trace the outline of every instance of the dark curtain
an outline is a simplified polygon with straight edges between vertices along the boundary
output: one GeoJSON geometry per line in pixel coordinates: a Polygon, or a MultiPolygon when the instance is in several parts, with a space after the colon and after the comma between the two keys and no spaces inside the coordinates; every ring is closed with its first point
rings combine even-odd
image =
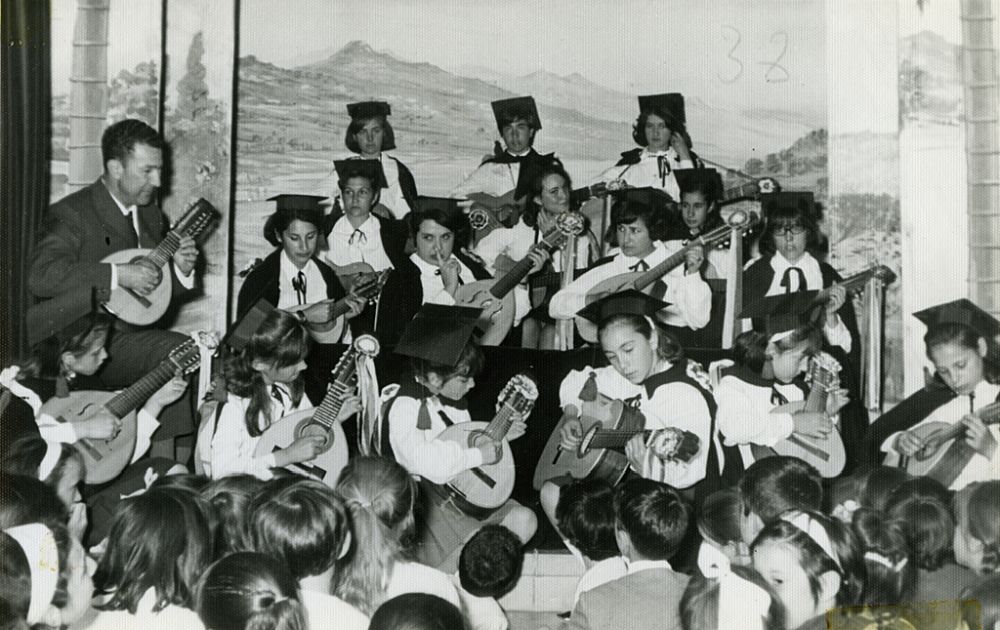
{"type": "Polygon", "coordinates": [[[50,185],[49,161],[51,136],[50,6],[46,0],[3,0],[0,4],[0,24],[2,28],[2,68],[2,112],[0,146],[0,163],[3,227],[0,232],[0,276],[2,280],[2,301],[0,313],[0,367],[9,365],[14,357],[23,356],[26,342],[24,315],[30,300],[27,288],[27,271],[29,258],[42,217],[48,206],[50,185]]]}

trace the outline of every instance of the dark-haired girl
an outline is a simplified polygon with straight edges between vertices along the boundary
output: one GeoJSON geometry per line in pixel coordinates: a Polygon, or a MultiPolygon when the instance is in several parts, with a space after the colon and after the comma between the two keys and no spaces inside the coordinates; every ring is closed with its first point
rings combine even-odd
{"type": "Polygon", "coordinates": [[[195,584],[212,560],[212,537],[207,504],[193,492],[171,488],[151,488],[143,494],[121,501],[111,521],[107,548],[98,565],[94,582],[100,595],[95,608],[101,611],[87,628],[111,630],[123,628],[171,630],[184,627],[200,627],[193,609],[195,584]]]}
{"type": "MultiPolygon", "coordinates": [[[[572,183],[569,175],[558,162],[552,162],[539,170],[533,179],[528,202],[517,224],[510,228],[496,228],[476,243],[475,253],[482,258],[495,276],[499,277],[515,263],[530,256],[534,263],[533,271],[559,272],[563,270],[563,254],[561,249],[549,254],[537,246],[542,237],[555,226],[559,215],[571,211],[571,195],[572,183]]],[[[515,290],[516,308],[515,325],[527,316],[536,321],[525,330],[532,333],[522,346],[553,349],[554,323],[548,313],[548,302],[541,304],[533,311],[527,288],[520,286],[515,290]]],[[[576,238],[574,269],[588,268],[595,246],[587,231],[576,238]]]]}
{"type": "Polygon", "coordinates": [[[715,393],[718,426],[727,446],[738,446],[744,470],[755,461],[752,445],[771,447],[794,432],[807,436],[817,436],[834,430],[831,418],[847,403],[847,390],[838,389],[827,400],[827,409],[815,412],[799,411],[793,413],[776,409],[786,404],[805,400],[807,389],[800,377],[807,369],[811,358],[820,352],[822,340],[819,328],[806,324],[771,335],[762,332],[748,331],[737,337],[734,346],[735,364],[721,370],[715,393]]]}
{"type": "Polygon", "coordinates": [[[240,552],[226,556],[208,567],[198,586],[195,610],[206,630],[309,630],[306,613],[299,596],[296,580],[282,563],[264,553],[240,552]]]}
{"type": "MultiPolygon", "coordinates": [[[[591,269],[554,295],[549,306],[549,314],[556,319],[569,319],[588,304],[588,292],[602,281],[626,273],[651,269],[685,246],[679,241],[662,242],[666,236],[667,216],[656,210],[650,199],[641,191],[627,191],[612,207],[611,226],[615,244],[621,248],[619,253],[598,263],[591,269]]],[[[709,322],[711,307],[711,291],[700,272],[705,254],[699,246],[686,249],[684,264],[676,267],[652,286],[652,294],[671,305],[656,315],[666,327],[682,344],[709,322]]]]}
{"type": "Polygon", "coordinates": [[[874,448],[893,455],[912,456],[922,449],[928,436],[920,432],[922,426],[937,422],[945,426],[960,423],[965,427],[960,437],[974,452],[954,479],[939,479],[952,489],[957,490],[974,481],[990,480],[997,478],[997,445],[1000,429],[996,424],[987,424],[973,412],[1000,399],[1000,363],[997,358],[994,337],[1000,329],[1000,323],[967,300],[959,300],[928,309],[914,314],[929,326],[924,338],[928,356],[935,369],[935,376],[925,387],[876,420],[869,429],[869,441],[874,448]]]}
{"type": "Polygon", "coordinates": [[[639,147],[622,153],[619,161],[600,175],[598,181],[624,180],[631,188],[653,187],[664,191],[676,202],[679,198],[679,190],[673,172],[678,169],[693,168],[701,163],[691,150],[692,143],[685,126],[684,100],[682,94],[672,93],[638,97],[640,113],[633,126],[632,138],[639,147]]]}
{"type": "Polygon", "coordinates": [[[839,606],[850,606],[860,604],[865,572],[856,538],[847,526],[818,512],[806,511],[791,511],[765,526],[751,546],[753,565],[775,591],[785,608],[785,627],[791,630],[826,629],[826,611],[839,606]]]}
{"type": "MultiPolygon", "coordinates": [[[[263,230],[265,239],[277,249],[260,262],[249,274],[240,289],[237,304],[237,317],[242,317],[261,297],[282,310],[309,304],[313,305],[301,311],[306,323],[316,326],[329,323],[333,300],[345,300],[351,308],[345,317],[350,318],[358,314],[364,306],[364,300],[347,294],[333,270],[316,257],[317,246],[326,233],[324,214],[317,201],[321,198],[296,195],[280,195],[274,198],[277,202],[277,210],[265,222],[263,230]]],[[[342,326],[343,331],[341,341],[350,341],[351,330],[346,326],[342,326]]]]}
{"type": "MultiPolygon", "coordinates": [[[[305,368],[305,358],[310,346],[309,336],[299,318],[280,310],[276,310],[267,315],[242,349],[233,351],[226,359],[224,369],[228,396],[219,413],[208,456],[200,455],[206,463],[206,473],[214,479],[237,473],[247,473],[262,479],[270,479],[273,475],[271,468],[312,460],[320,451],[324,440],[323,436],[302,436],[285,448],[262,456],[255,456],[255,448],[263,432],[284,416],[297,411],[312,408],[312,404],[305,395],[301,373],[305,368]]],[[[358,398],[347,397],[337,421],[352,416],[358,409],[358,398]]]]}

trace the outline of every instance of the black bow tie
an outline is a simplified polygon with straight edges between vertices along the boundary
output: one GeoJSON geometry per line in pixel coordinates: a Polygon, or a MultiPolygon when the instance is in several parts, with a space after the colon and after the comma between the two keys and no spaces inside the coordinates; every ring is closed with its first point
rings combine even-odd
{"type": "Polygon", "coordinates": [[[796,274],[798,280],[797,285],[797,290],[802,291],[806,290],[806,281],[803,271],[797,267],[790,267],[785,270],[780,283],[780,286],[784,287],[786,293],[792,292],[791,277],[793,273],[796,274]]]}

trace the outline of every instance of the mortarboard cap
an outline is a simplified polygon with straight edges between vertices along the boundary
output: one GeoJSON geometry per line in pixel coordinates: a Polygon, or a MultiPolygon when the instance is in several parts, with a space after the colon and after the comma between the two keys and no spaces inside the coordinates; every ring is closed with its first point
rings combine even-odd
{"type": "Polygon", "coordinates": [[[673,171],[681,194],[688,192],[701,190],[705,190],[713,199],[718,200],[724,191],[722,176],[717,170],[709,168],[697,168],[693,169],[677,169],[673,171]]]}
{"type": "Polygon", "coordinates": [[[100,310],[100,303],[110,298],[109,290],[102,291],[90,286],[85,286],[70,290],[60,295],[29,307],[26,316],[28,341],[31,347],[44,340],[57,335],[64,339],[69,339],[78,335],[87,333],[93,324],[93,315],[100,310]]]}
{"type": "Polygon", "coordinates": [[[421,211],[438,210],[455,213],[459,211],[459,199],[441,197],[425,196],[417,196],[417,206],[421,211]]]}
{"type": "Polygon", "coordinates": [[[239,351],[245,347],[267,317],[277,310],[274,305],[264,298],[260,298],[233,326],[226,335],[225,342],[234,350],[239,351]]]}
{"type": "Polygon", "coordinates": [[[349,159],[335,161],[335,166],[341,187],[350,177],[362,177],[367,179],[371,182],[378,188],[387,188],[388,184],[380,160],[374,159],[349,159]]]}
{"type": "Polygon", "coordinates": [[[424,304],[414,318],[406,326],[395,348],[395,352],[401,355],[424,360],[434,364],[454,367],[474,334],[481,311],[477,308],[432,304],[424,304]]]}
{"type": "MultiPolygon", "coordinates": [[[[669,127],[671,122],[678,123],[683,127],[686,122],[684,99],[683,95],[679,93],[663,93],[665,94],[646,95],[638,96],[638,101],[640,112],[652,112],[655,110],[669,114],[673,119],[673,121],[665,121],[669,127]]],[[[680,129],[674,129],[671,127],[674,131],[680,131],[680,129]]]]}
{"type": "Polygon", "coordinates": [[[968,299],[963,298],[915,312],[913,315],[929,328],[937,324],[952,323],[965,325],[987,340],[1000,341],[996,339],[1000,332],[1000,322],[968,299]]]}
{"type": "Polygon", "coordinates": [[[511,120],[520,118],[529,120],[534,119],[534,129],[541,130],[541,126],[537,108],[533,97],[529,96],[522,96],[513,98],[494,101],[491,104],[499,130],[502,132],[504,124],[509,124],[511,120]]]}
{"type": "Polygon", "coordinates": [[[821,313],[821,302],[817,301],[820,291],[810,290],[763,297],[744,307],[739,317],[744,318],[749,318],[763,322],[764,330],[769,337],[782,333],[787,332],[804,325],[817,322],[817,318],[821,313]]]}
{"type": "Polygon", "coordinates": [[[645,316],[651,316],[670,305],[670,304],[635,289],[630,289],[609,295],[589,304],[576,314],[598,325],[613,315],[623,314],[645,316]]]}
{"type": "Polygon", "coordinates": [[[366,119],[378,116],[387,116],[391,115],[391,110],[390,106],[387,102],[377,101],[365,101],[361,102],[351,103],[346,106],[349,116],[353,119],[366,119]]]}
{"type": "Polygon", "coordinates": [[[323,196],[298,194],[279,194],[267,199],[267,201],[276,201],[276,211],[307,210],[305,211],[320,210],[320,202],[328,198],[323,196]]]}

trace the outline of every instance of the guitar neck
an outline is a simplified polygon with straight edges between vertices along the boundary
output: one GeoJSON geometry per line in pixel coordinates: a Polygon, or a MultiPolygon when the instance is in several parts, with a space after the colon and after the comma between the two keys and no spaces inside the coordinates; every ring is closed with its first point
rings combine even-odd
{"type": "Polygon", "coordinates": [[[847,277],[837,285],[843,286],[848,293],[854,292],[864,288],[871,279],[877,277],[883,277],[883,282],[890,283],[894,275],[888,269],[882,266],[877,266],[847,277]]]}
{"type": "MultiPolygon", "coordinates": [[[[518,262],[502,277],[491,287],[490,292],[496,299],[502,299],[520,283],[530,272],[534,264],[530,257],[526,256],[518,262]]],[[[557,247],[562,234],[557,227],[552,229],[537,243],[551,253],[557,247]]]]}
{"type": "Polygon", "coordinates": [[[355,349],[351,346],[340,359],[332,371],[333,379],[323,400],[312,416],[313,421],[323,425],[327,428],[332,428],[341,409],[344,399],[352,389],[350,380],[355,371],[355,349]]]}
{"type": "Polygon", "coordinates": [[[680,265],[685,262],[687,250],[693,246],[711,246],[727,237],[732,229],[727,224],[714,229],[707,233],[694,239],[681,249],[673,254],[663,261],[649,269],[633,282],[634,288],[641,291],[680,265]]]}
{"type": "Polygon", "coordinates": [[[171,231],[167,235],[154,250],[147,255],[147,259],[158,267],[161,267],[167,264],[179,247],[181,235],[175,231],[171,231]]]}
{"type": "Polygon", "coordinates": [[[590,443],[591,448],[619,450],[623,449],[630,439],[634,436],[641,433],[646,439],[652,434],[651,430],[631,430],[609,429],[600,429],[595,432],[590,443]]]}
{"type": "Polygon", "coordinates": [[[515,399],[505,401],[493,419],[484,430],[484,433],[488,435],[490,439],[498,442],[504,439],[509,431],[513,424],[513,420],[518,411],[518,404],[522,399],[515,395],[515,399]]]}
{"type": "Polygon", "coordinates": [[[181,237],[186,236],[196,239],[208,229],[215,215],[215,209],[205,199],[200,199],[183,215],[176,225],[146,258],[158,267],[166,265],[179,248],[181,237]]]}
{"type": "MultiPolygon", "coordinates": [[[[172,378],[178,367],[171,359],[167,358],[151,371],[107,402],[105,406],[116,418],[122,418],[139,407],[155,392],[172,378]]],[[[185,352],[196,351],[192,340],[184,343],[191,345],[185,352]]]]}

